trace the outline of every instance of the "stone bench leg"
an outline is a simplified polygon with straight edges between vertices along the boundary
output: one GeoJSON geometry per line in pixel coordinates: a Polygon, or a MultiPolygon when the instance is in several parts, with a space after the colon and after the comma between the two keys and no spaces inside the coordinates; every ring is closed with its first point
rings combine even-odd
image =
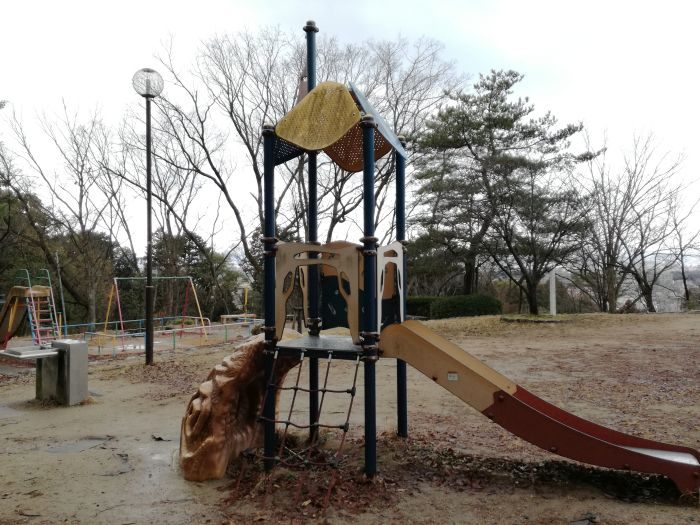
{"type": "Polygon", "coordinates": [[[52,348],[58,351],[59,355],[37,359],[36,364],[36,398],[40,400],[55,399],[58,403],[69,406],[78,404],[88,398],[87,376],[88,368],[88,351],[86,342],[75,340],[57,340],[52,342],[52,348]]]}

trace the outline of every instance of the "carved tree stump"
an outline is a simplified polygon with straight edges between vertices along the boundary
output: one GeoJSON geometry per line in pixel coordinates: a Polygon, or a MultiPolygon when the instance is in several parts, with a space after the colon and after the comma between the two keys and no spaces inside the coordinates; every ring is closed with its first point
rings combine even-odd
{"type": "MultiPolygon", "coordinates": [[[[258,445],[261,441],[263,429],[257,418],[260,413],[265,393],[264,362],[264,340],[258,339],[239,347],[219,365],[214,368],[190,400],[181,426],[180,449],[180,461],[185,479],[195,481],[221,478],[225,475],[228,464],[245,450],[258,445]]],[[[281,385],[288,371],[298,363],[298,359],[279,357],[275,368],[276,384],[281,385]]]]}

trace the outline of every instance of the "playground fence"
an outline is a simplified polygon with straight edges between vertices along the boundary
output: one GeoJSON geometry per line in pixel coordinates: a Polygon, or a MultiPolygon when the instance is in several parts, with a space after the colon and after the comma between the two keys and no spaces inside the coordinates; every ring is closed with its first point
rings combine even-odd
{"type": "MultiPolygon", "coordinates": [[[[163,317],[154,319],[154,351],[156,356],[160,353],[195,349],[199,347],[209,347],[239,342],[241,338],[251,336],[255,325],[262,326],[264,319],[245,319],[235,323],[213,324],[208,318],[192,317],[163,317]]],[[[145,319],[124,321],[124,331],[119,329],[121,322],[110,322],[106,330],[95,330],[95,325],[85,324],[66,326],[68,337],[79,338],[87,342],[90,355],[118,357],[143,354],[145,350],[145,319]]]]}

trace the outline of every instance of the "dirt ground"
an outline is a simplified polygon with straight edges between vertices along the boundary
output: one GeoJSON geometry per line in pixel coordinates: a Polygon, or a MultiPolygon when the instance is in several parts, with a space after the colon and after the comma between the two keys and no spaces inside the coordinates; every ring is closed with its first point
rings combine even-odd
{"type": "MultiPolygon", "coordinates": [[[[692,498],[680,498],[667,479],[585,467],[542,451],[509,434],[414,370],[409,370],[409,440],[396,439],[395,361],[381,360],[377,366],[379,476],[370,481],[361,475],[363,423],[362,364],[341,463],[304,471],[283,465],[266,477],[254,457],[231,466],[229,476],[220,481],[195,483],[182,480],[177,461],[180,424],[188,399],[213,366],[245,339],[242,333],[229,344],[157,353],[155,367],[143,367],[141,357],[93,361],[89,373],[90,400],[81,406],[61,407],[35,402],[33,370],[13,368],[8,361],[0,361],[0,523],[134,523],[322,523],[627,524],[700,524],[700,508],[692,498]]],[[[430,327],[534,393],[586,419],[643,437],[700,448],[700,315],[608,315],[561,316],[565,322],[553,324],[507,323],[493,317],[427,322],[430,327]]],[[[322,422],[342,425],[347,415],[349,395],[329,394],[324,401],[322,422]]],[[[343,389],[352,387],[354,363],[333,362],[328,387],[343,389]]],[[[328,429],[322,433],[327,452],[336,450],[343,432],[328,429]]],[[[296,404],[295,420],[303,423],[309,418],[304,399],[296,404]]],[[[285,414],[289,397],[281,400],[280,414],[285,414]]],[[[303,434],[296,433],[291,440],[301,442],[303,434]]]]}

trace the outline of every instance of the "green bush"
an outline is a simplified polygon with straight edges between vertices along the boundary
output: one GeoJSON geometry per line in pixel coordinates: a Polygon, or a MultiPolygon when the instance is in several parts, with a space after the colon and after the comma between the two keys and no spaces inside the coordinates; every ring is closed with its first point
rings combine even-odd
{"type": "Polygon", "coordinates": [[[493,315],[502,313],[502,305],[499,300],[490,296],[482,295],[458,295],[460,296],[441,297],[431,303],[430,310],[430,318],[437,319],[466,316],[493,315]]]}
{"type": "Polygon", "coordinates": [[[439,297],[427,296],[408,296],[406,303],[407,315],[423,317],[430,317],[431,304],[440,298],[439,297]]]}

